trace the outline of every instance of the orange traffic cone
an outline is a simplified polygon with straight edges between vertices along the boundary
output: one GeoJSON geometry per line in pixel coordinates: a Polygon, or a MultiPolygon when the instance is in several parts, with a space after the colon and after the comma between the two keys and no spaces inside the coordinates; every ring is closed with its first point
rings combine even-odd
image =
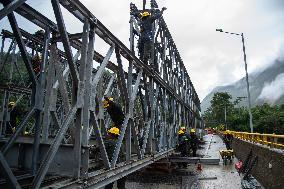
{"type": "Polygon", "coordinates": [[[202,168],[201,163],[198,163],[197,165],[197,169],[198,171],[202,171],[202,168]]]}

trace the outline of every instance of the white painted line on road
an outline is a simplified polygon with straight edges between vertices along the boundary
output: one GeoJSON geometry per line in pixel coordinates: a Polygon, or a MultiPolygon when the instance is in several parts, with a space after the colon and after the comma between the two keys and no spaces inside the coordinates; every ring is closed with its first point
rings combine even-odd
{"type": "Polygon", "coordinates": [[[205,157],[208,155],[209,148],[210,149],[213,138],[214,135],[212,134],[208,147],[205,152],[204,158],[205,157]]]}

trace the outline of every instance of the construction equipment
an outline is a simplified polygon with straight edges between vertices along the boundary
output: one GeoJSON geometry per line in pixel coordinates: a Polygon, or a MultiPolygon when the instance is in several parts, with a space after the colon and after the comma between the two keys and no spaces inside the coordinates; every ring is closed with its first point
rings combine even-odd
{"type": "Polygon", "coordinates": [[[234,156],[234,151],[232,150],[220,150],[219,152],[223,160],[223,164],[226,165],[227,165],[228,161],[229,161],[231,164],[234,156]]]}
{"type": "Polygon", "coordinates": [[[235,166],[239,173],[242,177],[241,185],[243,189],[259,189],[263,187],[257,182],[257,181],[251,174],[252,169],[257,165],[258,161],[258,156],[253,156],[253,152],[252,149],[251,149],[244,163],[243,164],[241,159],[240,162],[238,162],[239,165],[240,163],[243,165],[239,166],[236,164],[235,166]]]}

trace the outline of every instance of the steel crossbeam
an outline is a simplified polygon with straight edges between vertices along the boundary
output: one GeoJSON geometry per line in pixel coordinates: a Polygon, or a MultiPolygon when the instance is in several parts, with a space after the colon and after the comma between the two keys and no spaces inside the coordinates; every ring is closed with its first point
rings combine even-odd
{"type": "Polygon", "coordinates": [[[16,177],[14,176],[8,164],[5,159],[5,158],[1,152],[0,153],[0,169],[3,171],[1,171],[5,176],[7,180],[7,181],[10,185],[11,188],[15,189],[19,189],[21,188],[18,182],[17,181],[16,177]]]}
{"type": "MultiPolygon", "coordinates": [[[[4,29],[1,49],[1,68],[6,69],[7,65],[2,58],[10,56],[10,50],[14,56],[17,44],[26,69],[24,73],[29,77],[32,84],[27,86],[18,85],[1,84],[1,90],[6,94],[3,100],[2,111],[7,113],[7,119],[0,121],[9,123],[8,115],[12,110],[8,109],[8,102],[26,93],[31,107],[27,114],[23,115],[19,125],[13,125],[16,129],[15,133],[10,136],[1,131],[0,135],[3,146],[1,150],[1,169],[5,169],[5,178],[12,188],[20,188],[14,175],[9,166],[18,167],[23,167],[35,175],[30,188],[41,188],[47,174],[57,174],[73,178],[56,184],[53,188],[70,187],[78,187],[84,179],[83,188],[102,187],[171,154],[175,148],[178,128],[182,124],[192,127],[196,127],[199,118],[200,102],[184,65],[164,20],[160,19],[152,26],[155,30],[155,39],[152,48],[150,64],[143,62],[135,55],[137,42],[134,36],[134,31],[139,29],[139,20],[132,15],[130,17],[130,49],[117,38],[78,0],[50,0],[55,17],[56,24],[22,0],[0,0],[4,7],[0,15],[8,17],[13,33],[4,29]],[[125,114],[125,118],[112,156],[110,158],[105,145],[106,139],[106,132],[112,122],[102,106],[102,101],[105,96],[111,96],[120,104],[125,114]],[[65,16],[61,11],[62,6],[84,24],[80,33],[71,34],[67,30],[68,22],[64,21],[65,16]],[[19,28],[14,13],[18,14],[43,29],[43,36],[32,34],[19,28]],[[105,56],[98,53],[95,37],[102,39],[109,48],[105,56]],[[40,62],[40,72],[34,73],[33,57],[39,53],[42,58],[40,62]],[[3,41],[7,38],[12,39],[9,53],[5,54],[3,41]],[[22,133],[30,129],[29,138],[22,133]],[[58,43],[62,43],[64,51],[59,49],[58,43]],[[32,158],[31,163],[23,160],[28,157],[32,158]],[[116,58],[116,62],[111,62],[111,57],[116,58]],[[94,61],[100,67],[94,68],[94,61]],[[125,158],[120,158],[121,154],[125,154],[125,158]],[[20,151],[20,149],[32,149],[25,151],[20,151]],[[75,49],[77,55],[73,55],[75,49]],[[129,66],[125,71],[125,65],[129,66]]],[[[17,70],[22,63],[13,57],[17,70]]],[[[152,9],[158,7],[155,1],[151,2],[152,9]]],[[[9,79],[13,79],[11,73],[9,79]]]]}
{"type": "Polygon", "coordinates": [[[190,157],[169,157],[169,162],[180,163],[184,162],[192,164],[200,163],[208,165],[219,165],[220,161],[220,159],[218,158],[206,158],[190,157]]]}
{"type": "Polygon", "coordinates": [[[6,6],[1,10],[0,11],[0,20],[6,16],[10,13],[12,12],[24,3],[27,0],[15,0],[13,1],[6,6]]]}

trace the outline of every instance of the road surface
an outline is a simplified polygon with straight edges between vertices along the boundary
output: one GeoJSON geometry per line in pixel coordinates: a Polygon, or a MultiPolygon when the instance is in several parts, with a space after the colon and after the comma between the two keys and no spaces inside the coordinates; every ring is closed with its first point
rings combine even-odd
{"type": "MultiPolygon", "coordinates": [[[[197,165],[189,165],[187,169],[180,170],[176,169],[168,173],[160,173],[144,170],[129,176],[126,184],[126,188],[129,189],[135,188],[136,189],[241,189],[241,179],[234,167],[234,163],[237,162],[235,158],[233,163],[225,166],[221,160],[219,165],[202,165],[202,171],[196,171],[197,165]]],[[[202,156],[206,158],[221,158],[219,154],[219,149],[225,149],[225,145],[224,145],[222,140],[219,136],[210,134],[205,136],[204,139],[205,143],[202,147],[197,153],[202,156]]]]}

